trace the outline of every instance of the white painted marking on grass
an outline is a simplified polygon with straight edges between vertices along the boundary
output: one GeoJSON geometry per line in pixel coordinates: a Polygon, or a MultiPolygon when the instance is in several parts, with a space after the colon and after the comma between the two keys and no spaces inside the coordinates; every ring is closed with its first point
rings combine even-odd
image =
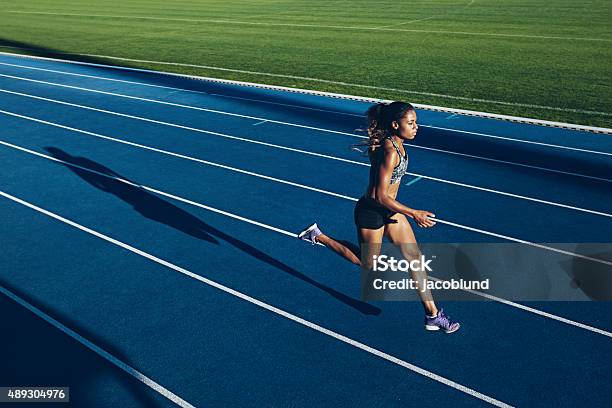
{"type": "MultiPolygon", "coordinates": [[[[567,112],[606,116],[612,116],[612,113],[606,112],[568,108],[554,107],[543,105],[492,100],[480,98],[465,97],[429,92],[408,90],[397,88],[375,86],[371,85],[359,84],[310,77],[254,71],[235,69],[203,65],[171,62],[157,61],[128,58],[93,54],[77,53],[57,53],[59,54],[83,56],[101,58],[143,63],[149,63],[161,65],[168,65],[206,69],[219,71],[240,73],[273,77],[293,79],[353,87],[367,89],[383,90],[407,94],[411,94],[474,102],[478,102],[502,105],[540,109],[567,112]]],[[[16,48],[14,47],[4,47],[7,48],[16,48]]]]}
{"type": "Polygon", "coordinates": [[[143,16],[110,15],[102,14],[90,14],[64,13],[24,11],[9,10],[5,13],[33,14],[84,17],[113,18],[122,19],[164,21],[201,22],[216,24],[239,24],[244,25],[267,26],[307,28],[325,28],[347,30],[355,30],[401,32],[449,35],[483,36],[538,39],[586,41],[612,42],[612,39],[604,38],[574,37],[548,36],[521,34],[487,33],[458,31],[438,30],[402,29],[371,27],[310,24],[257,22],[244,21],[229,19],[192,19],[163,17],[143,16]]]}
{"type": "Polygon", "coordinates": [[[399,26],[428,20],[436,18],[438,16],[429,16],[429,17],[418,19],[416,19],[404,22],[388,25],[378,27],[377,29],[381,30],[386,28],[395,27],[399,26]]]}
{"type": "MultiPolygon", "coordinates": [[[[212,96],[217,96],[230,98],[291,107],[302,109],[312,110],[359,117],[364,117],[364,114],[357,114],[307,107],[303,106],[286,104],[247,98],[243,98],[218,94],[210,94],[206,92],[190,90],[186,89],[166,86],[149,84],[141,82],[129,81],[97,76],[74,73],[62,71],[0,62],[0,65],[9,66],[39,71],[56,73],[64,75],[83,77],[108,81],[133,84],[143,86],[168,89],[212,96]]],[[[612,153],[552,144],[508,137],[504,137],[490,134],[429,125],[420,125],[420,127],[429,128],[453,132],[505,140],[515,142],[532,144],[554,148],[571,150],[588,153],[606,155],[612,156],[612,153]]],[[[459,115],[455,113],[445,119],[451,119],[459,115]]],[[[270,120],[266,119],[257,124],[264,123],[270,120]]],[[[353,136],[353,134],[347,133],[345,134],[353,136]]]]}
{"type": "MultiPolygon", "coordinates": [[[[0,140],[0,144],[43,158],[50,160],[54,162],[73,167],[111,179],[116,180],[129,185],[140,188],[159,195],[188,204],[241,221],[288,236],[293,238],[297,238],[297,234],[266,224],[244,217],[208,206],[195,201],[191,200],[143,185],[137,184],[128,180],[100,172],[68,162],[18,146],[0,140]]],[[[612,338],[612,333],[607,331],[539,310],[482,292],[471,290],[464,290],[467,292],[523,310],[532,313],[542,316],[570,325],[612,338]]],[[[428,278],[433,280],[440,281],[441,280],[430,275],[428,278]]],[[[356,202],[356,199],[349,198],[351,200],[356,202]]]]}
{"type": "MultiPolygon", "coordinates": [[[[148,150],[167,155],[221,168],[281,183],[291,185],[295,187],[302,188],[355,202],[359,200],[356,198],[296,183],[228,166],[172,152],[103,135],[66,126],[5,111],[0,110],[1,113],[30,120],[52,126],[99,138],[148,150]]],[[[486,235],[504,239],[564,254],[612,266],[611,262],[574,253],[516,238],[443,220],[436,217],[435,221],[452,226],[486,235]]]]}
{"type": "MultiPolygon", "coordinates": [[[[194,408],[194,406],[181,398],[164,387],[113,355],[90,341],[52,317],[2,286],[0,286],[0,292],[50,324],[114,365],[177,405],[186,408],[194,408]]],[[[0,191],[0,195],[11,200],[34,209],[47,215],[45,211],[29,204],[17,198],[0,191]]]]}
{"type": "MultiPolygon", "coordinates": [[[[448,12],[447,13],[443,13],[438,15],[435,15],[424,18],[412,20],[384,26],[379,27],[380,29],[385,28],[394,27],[409,24],[417,22],[425,21],[444,16],[452,13],[448,12]]],[[[470,7],[475,1],[476,0],[471,0],[469,3],[461,5],[464,7],[459,7],[459,9],[462,9],[470,7]]],[[[455,7],[455,12],[457,8],[458,7],[455,7]]]]}
{"type": "MultiPolygon", "coordinates": [[[[308,151],[288,147],[229,135],[181,125],[144,118],[96,108],[46,98],[17,92],[4,90],[0,89],[0,92],[4,92],[8,93],[56,103],[90,110],[153,123],[211,135],[265,146],[323,158],[356,165],[369,167],[370,165],[366,163],[308,151]]],[[[597,211],[559,203],[506,192],[443,179],[410,172],[407,174],[417,177],[422,177],[430,180],[492,193],[525,200],[593,214],[612,218],[612,214],[597,211]]],[[[59,127],[64,126],[49,122],[23,115],[19,115],[8,111],[0,111],[3,113],[21,118],[59,127]]],[[[72,127],[68,130],[74,130],[72,127]]]]}
{"type": "Polygon", "coordinates": [[[209,279],[174,264],[82,225],[0,190],[0,195],[6,198],[82,231],[106,241],[159,264],[224,292],[304,326],[361,350],[388,361],[449,387],[486,402],[499,407],[512,407],[507,404],[460,384],[374,348],[290,313],[209,279]]]}
{"type": "MultiPolygon", "coordinates": [[[[0,52],[0,55],[6,55],[16,58],[51,61],[68,64],[108,68],[125,71],[170,76],[179,78],[192,79],[223,84],[257,88],[261,89],[328,97],[370,103],[389,102],[393,101],[358,96],[296,88],[241,81],[229,80],[217,78],[182,74],[165,71],[158,71],[147,69],[126,67],[79,61],[4,52],[0,52]]],[[[467,116],[479,117],[533,125],[566,129],[604,134],[612,134],[612,129],[536,119],[460,109],[413,103],[414,108],[440,112],[455,113],[467,116]]],[[[0,45],[1,48],[37,51],[36,49],[0,45]]],[[[64,55],[82,55],[56,52],[55,54],[64,55]]]]}
{"type": "MultiPolygon", "coordinates": [[[[0,73],[0,77],[4,77],[29,82],[40,83],[60,87],[91,92],[154,103],[195,110],[256,120],[266,120],[271,123],[275,123],[289,126],[330,133],[365,139],[365,136],[361,136],[351,133],[331,130],[317,127],[298,124],[233,113],[187,105],[121,94],[68,85],[33,79],[20,77],[0,73]]],[[[555,173],[580,177],[601,181],[608,182],[612,181],[608,179],[577,173],[563,171],[559,170],[495,159],[480,156],[461,153],[417,145],[411,145],[412,148],[424,149],[438,152],[505,164],[535,169],[555,173]]],[[[0,92],[11,92],[0,89],[0,92]]],[[[56,101],[48,99],[50,101],[56,101]]]]}

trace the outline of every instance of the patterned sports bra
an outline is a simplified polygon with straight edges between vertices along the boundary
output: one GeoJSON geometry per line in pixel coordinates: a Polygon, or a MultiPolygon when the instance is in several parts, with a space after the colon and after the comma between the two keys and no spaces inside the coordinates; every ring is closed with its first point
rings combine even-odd
{"type": "Polygon", "coordinates": [[[390,138],[391,141],[397,153],[400,158],[400,162],[393,170],[391,177],[390,184],[397,184],[406,173],[408,165],[408,156],[406,150],[404,155],[401,154],[399,147],[394,139],[390,138]]]}

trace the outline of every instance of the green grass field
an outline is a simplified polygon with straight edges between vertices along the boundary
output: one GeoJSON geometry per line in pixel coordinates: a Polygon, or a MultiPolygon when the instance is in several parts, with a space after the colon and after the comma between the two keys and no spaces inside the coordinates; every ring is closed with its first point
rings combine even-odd
{"type": "MultiPolygon", "coordinates": [[[[91,0],[37,0],[26,2],[5,0],[0,14],[0,44],[58,52],[91,54],[207,66],[202,68],[105,59],[109,63],[157,69],[169,71],[374,97],[409,100],[413,102],[607,127],[612,128],[612,5],[609,1],[531,0],[438,0],[422,1],[254,0],[227,1],[213,0],[152,1],[134,0],[95,2],[91,0]]],[[[13,48],[0,48],[5,51],[18,52],[13,48]]]]}

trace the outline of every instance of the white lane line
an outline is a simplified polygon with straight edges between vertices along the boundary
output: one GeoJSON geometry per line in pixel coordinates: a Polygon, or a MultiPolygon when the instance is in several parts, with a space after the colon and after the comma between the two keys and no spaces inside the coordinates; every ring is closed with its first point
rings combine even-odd
{"type": "MultiPolygon", "coordinates": [[[[289,185],[356,202],[357,198],[344,195],[325,190],[296,183],[281,179],[263,175],[256,173],[219,164],[172,152],[103,135],[50,122],[32,118],[1,110],[1,113],[64,129],[91,136],[147,150],[204,164],[222,168],[228,170],[289,185]]],[[[436,217],[436,222],[475,232],[482,234],[544,249],[555,252],[580,258],[607,265],[612,266],[612,262],[586,256],[535,243],[521,239],[509,236],[448,221],[436,217]]],[[[6,145],[5,141],[1,143],[6,145]]]]}
{"type": "Polygon", "coordinates": [[[286,235],[293,238],[297,238],[297,234],[265,224],[243,217],[196,202],[139,184],[123,179],[100,172],[65,161],[19,146],[0,140],[0,145],[2,145],[43,158],[66,165],[115,180],[119,181],[123,183],[155,193],[159,195],[179,201],[219,214],[266,229],[286,235]]]}
{"type": "Polygon", "coordinates": [[[269,122],[267,121],[269,120],[264,120],[253,124],[252,126],[257,126],[261,124],[269,122]]]}
{"type": "Polygon", "coordinates": [[[438,182],[449,184],[472,189],[510,197],[525,200],[558,207],[607,217],[612,218],[612,214],[607,213],[583,208],[564,204],[516,194],[506,192],[458,182],[428,176],[415,173],[407,172],[407,174],[438,182]]]}
{"type": "Polygon", "coordinates": [[[518,38],[545,39],[560,40],[591,41],[612,42],[612,39],[604,38],[575,37],[547,36],[520,34],[486,33],[458,31],[436,30],[402,29],[370,27],[309,24],[281,23],[257,22],[253,22],[228,19],[192,19],[163,17],[141,16],[108,15],[102,14],[55,13],[51,12],[29,12],[23,11],[7,10],[6,13],[34,14],[85,17],[117,18],[137,20],[151,20],[193,22],[203,22],[215,24],[235,24],[265,26],[293,27],[300,28],[326,28],[348,30],[356,30],[402,32],[453,35],[484,36],[518,38]]]}
{"type": "MultiPolygon", "coordinates": [[[[435,97],[456,100],[494,104],[506,106],[511,106],[531,108],[565,112],[577,113],[604,116],[612,116],[612,113],[598,111],[569,108],[554,107],[543,105],[501,101],[478,98],[455,96],[430,92],[417,91],[394,88],[351,83],[346,82],[292,75],[270,73],[235,69],[202,65],[182,63],[169,62],[145,60],[92,54],[75,53],[57,53],[63,55],[73,55],[117,60],[124,61],[186,67],[205,69],[226,72],[231,72],[265,76],[277,78],[284,78],[314,82],[346,86],[364,89],[371,89],[389,91],[407,94],[411,94],[435,97]]],[[[13,47],[4,47],[0,44],[0,48],[15,48],[13,47]]]]}
{"type": "MultiPolygon", "coordinates": [[[[189,109],[203,111],[255,120],[266,120],[271,123],[275,123],[289,126],[342,135],[364,139],[367,137],[357,135],[352,133],[337,131],[311,126],[303,125],[263,118],[221,111],[181,104],[115,93],[55,83],[3,74],[0,74],[0,77],[5,77],[13,79],[61,87],[108,95],[149,102],[189,109]]],[[[411,148],[423,149],[448,154],[461,156],[476,159],[534,169],[554,173],[561,174],[607,182],[611,182],[612,180],[578,173],[569,172],[530,165],[495,159],[480,156],[461,153],[417,145],[411,145],[411,148]]],[[[11,92],[4,90],[0,90],[2,92],[11,92]]]]}
{"type": "MultiPolygon", "coordinates": [[[[350,199],[352,198],[341,194],[333,193],[323,190],[293,182],[248,171],[193,157],[156,148],[149,146],[136,143],[95,133],[50,122],[27,117],[1,110],[0,113],[17,117],[56,127],[75,132],[135,147],[187,160],[202,164],[220,168],[260,178],[309,190],[323,193],[333,195],[339,198],[350,199]]],[[[5,143],[0,141],[1,144],[5,143]]]]}
{"type": "MultiPolygon", "coordinates": [[[[612,338],[612,332],[611,332],[591,326],[547,312],[543,311],[518,303],[482,292],[469,289],[462,289],[465,291],[472,294],[486,298],[493,301],[531,313],[579,328],[608,337],[612,338]]],[[[436,281],[444,281],[440,279],[428,275],[428,279],[436,281]]]]}
{"type": "MultiPolygon", "coordinates": [[[[164,197],[191,205],[244,222],[288,236],[293,238],[297,238],[297,234],[231,213],[208,206],[198,202],[146,186],[142,185],[114,176],[103,173],[49,156],[44,154],[33,151],[23,147],[0,141],[0,144],[58,163],[83,170],[92,173],[136,187],[140,188],[164,197]]],[[[538,315],[586,330],[612,338],[612,333],[604,330],[536,309],[482,292],[471,290],[464,291],[495,301],[538,315]]],[[[427,277],[433,280],[440,281],[440,279],[432,276],[427,277]]]]}
{"type": "MultiPolygon", "coordinates": [[[[337,161],[362,166],[369,167],[370,165],[366,163],[308,151],[288,147],[220,133],[149,119],[81,105],[10,91],[0,89],[0,92],[4,92],[52,102],[109,114],[153,123],[211,135],[270,147],[337,161]]],[[[429,180],[487,192],[525,200],[559,207],[612,218],[612,214],[602,212],[559,203],[501,191],[424,175],[416,173],[408,172],[407,174],[417,177],[421,177],[429,180]]],[[[1,113],[33,121],[76,131],[88,133],[79,129],[70,128],[63,125],[9,112],[0,110],[1,113]]]]}
{"type": "MultiPolygon", "coordinates": [[[[149,74],[167,76],[178,78],[254,88],[292,93],[311,95],[369,103],[392,102],[389,100],[385,100],[344,94],[310,90],[306,89],[233,80],[176,73],[172,72],[138,68],[55,58],[37,56],[19,53],[0,52],[0,55],[6,55],[18,59],[23,59],[58,62],[63,64],[98,67],[123,71],[144,73],[149,74]]],[[[612,134],[612,129],[551,121],[468,110],[413,103],[414,108],[446,113],[455,113],[461,115],[500,120],[518,123],[588,132],[599,134],[612,134]]],[[[0,45],[1,48],[36,51],[37,49],[0,45]]],[[[84,54],[57,53],[54,54],[67,55],[82,55],[84,54]]]]}
{"type": "Polygon", "coordinates": [[[433,218],[434,221],[444,224],[490,236],[496,237],[541,249],[587,260],[608,266],[612,266],[612,261],[608,261],[601,259],[588,256],[548,246],[517,238],[480,229],[444,220],[437,218],[433,218]]]}
{"type": "Polygon", "coordinates": [[[511,407],[509,405],[472,389],[398,358],[314,323],[228,287],[220,284],[174,264],[89,228],[2,191],[0,191],[0,195],[6,198],[82,231],[106,241],[182,274],[276,314],[297,323],[361,350],[388,361],[449,387],[486,402],[499,407],[511,407]]]}
{"type": "Polygon", "coordinates": [[[610,179],[579,173],[570,172],[547,168],[544,167],[519,163],[479,156],[470,154],[462,153],[424,146],[408,145],[412,148],[416,148],[433,151],[441,153],[465,157],[486,161],[533,169],[539,170],[551,173],[568,175],[571,176],[585,178],[598,181],[607,182],[612,182],[612,179],[610,179]]]}
{"type": "Polygon", "coordinates": [[[272,105],[289,107],[306,110],[316,111],[363,118],[364,114],[357,114],[328,109],[316,108],[300,105],[288,104],[251,98],[240,97],[194,90],[164,85],[157,85],[143,82],[123,80],[114,78],[104,77],[50,69],[0,62],[0,65],[10,66],[14,67],[46,72],[50,72],[65,75],[72,76],[95,79],[142,86],[183,92],[232,99],[243,100],[272,105]]]}
{"type": "Polygon", "coordinates": [[[80,87],[27,78],[26,78],[3,74],[0,74],[0,76],[23,81],[37,83],[82,91],[114,96],[129,99],[153,103],[206,112],[237,117],[259,121],[267,120],[269,122],[284,125],[312,130],[358,137],[360,137],[351,133],[337,131],[316,127],[291,123],[289,122],[278,121],[266,118],[252,116],[199,107],[157,100],[148,98],[144,98],[128,95],[80,87]]]}
{"type": "Polygon", "coordinates": [[[488,134],[477,132],[455,129],[448,128],[430,125],[419,125],[419,127],[424,127],[434,129],[442,130],[451,132],[467,134],[489,138],[521,143],[530,144],[547,147],[558,149],[562,149],[576,151],[584,153],[597,154],[599,155],[612,156],[612,152],[606,152],[593,150],[553,144],[513,138],[488,134]]]}
{"type": "MultiPolygon", "coordinates": [[[[226,97],[227,98],[251,101],[260,103],[291,107],[307,110],[311,110],[343,115],[364,118],[364,114],[356,114],[296,105],[286,104],[249,98],[245,98],[215,94],[181,88],[159,85],[149,84],[141,82],[123,80],[112,78],[89,75],[29,66],[23,65],[0,62],[0,65],[39,71],[56,73],[62,75],[82,77],[100,80],[131,84],[135,85],[181,91],[188,93],[202,94],[210,96],[226,97]]],[[[588,153],[612,156],[612,153],[553,144],[533,141],[489,134],[484,133],[422,124],[420,127],[428,128],[491,138],[521,143],[531,144],[560,149],[563,149],[588,153]]],[[[350,136],[363,137],[350,133],[343,133],[350,136]]],[[[457,114],[453,114],[446,118],[452,118],[457,116],[457,114]]],[[[269,119],[264,120],[269,122],[269,119]]]]}
{"type": "MultiPolygon", "coordinates": [[[[118,116],[130,118],[177,128],[221,137],[275,148],[325,158],[365,166],[369,166],[369,164],[313,152],[288,147],[246,138],[239,137],[221,133],[165,122],[110,111],[59,101],[49,99],[0,89],[1,92],[19,95],[42,100],[50,101],[56,103],[110,114],[118,116]]],[[[49,122],[23,115],[21,115],[8,111],[0,110],[1,113],[56,126],[66,128],[68,127],[51,122],[49,122]]],[[[79,131],[73,128],[68,129],[79,131]]]]}
{"type": "Polygon", "coordinates": [[[223,98],[234,99],[271,105],[289,107],[304,110],[314,111],[327,113],[331,113],[335,115],[340,115],[356,117],[361,118],[365,117],[363,113],[359,114],[328,109],[319,108],[315,108],[307,106],[301,105],[283,103],[270,101],[259,99],[234,96],[214,93],[211,93],[207,95],[223,98]]]}
{"type": "MultiPolygon", "coordinates": [[[[90,341],[42,311],[42,310],[34,306],[2,286],[0,286],[0,292],[64,333],[77,341],[98,355],[163,396],[177,405],[186,408],[194,408],[194,406],[181,398],[164,387],[113,355],[90,341]]],[[[24,205],[26,205],[18,199],[0,191],[0,195],[24,205]]]]}

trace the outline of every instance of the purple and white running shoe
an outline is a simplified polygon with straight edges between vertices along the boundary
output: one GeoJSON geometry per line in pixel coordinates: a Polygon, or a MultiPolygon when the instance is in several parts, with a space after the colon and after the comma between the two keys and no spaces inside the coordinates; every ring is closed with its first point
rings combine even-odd
{"type": "Polygon", "coordinates": [[[305,241],[310,242],[314,245],[315,243],[316,245],[316,237],[317,237],[323,234],[322,233],[318,227],[316,223],[314,223],[302,231],[298,234],[298,238],[305,241]]]}
{"type": "Polygon", "coordinates": [[[460,323],[451,321],[449,317],[443,313],[441,308],[438,313],[435,317],[425,316],[425,329],[431,331],[436,331],[441,329],[448,333],[452,333],[456,331],[460,328],[460,323]]]}

